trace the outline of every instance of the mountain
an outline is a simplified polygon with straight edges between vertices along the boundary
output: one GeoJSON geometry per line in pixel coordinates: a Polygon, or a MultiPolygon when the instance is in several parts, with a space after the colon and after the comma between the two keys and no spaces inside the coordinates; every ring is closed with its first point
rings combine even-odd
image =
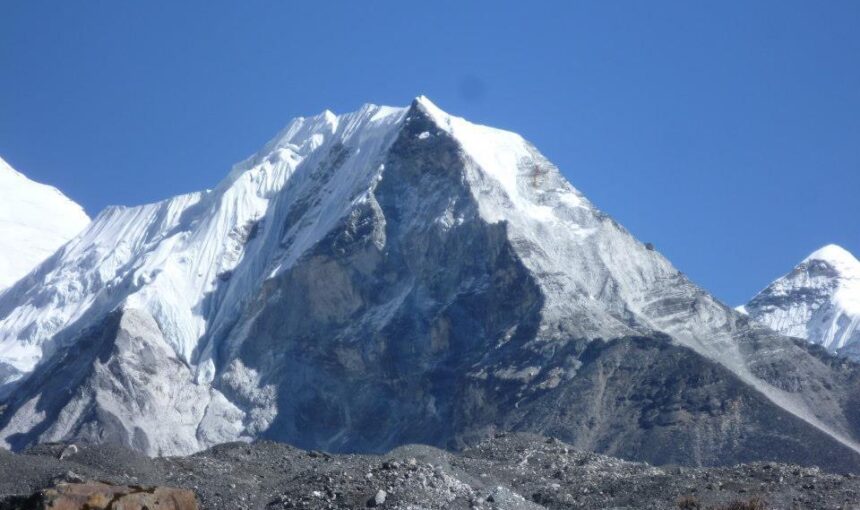
{"type": "Polygon", "coordinates": [[[789,273],[773,282],[741,309],[755,320],[785,335],[802,338],[822,346],[831,352],[845,355],[860,361],[860,262],[844,248],[831,244],[816,251],[806,258],[789,273]]]}
{"type": "Polygon", "coordinates": [[[12,168],[7,162],[0,158],[0,291],[10,286],[55,252],[58,248],[83,230],[90,220],[82,208],[53,187],[34,182],[12,168]]]}
{"type": "Polygon", "coordinates": [[[448,114],[422,96],[405,109],[366,105],[355,113],[295,119],[257,154],[237,165],[215,189],[138,207],[107,209],[58,253],[0,297],[0,354],[24,376],[0,387],[0,439],[15,450],[37,442],[68,440],[121,443],[148,454],[183,454],[226,441],[265,438],[316,450],[378,452],[411,442],[459,449],[499,429],[553,435],[582,448],[653,463],[728,464],[766,458],[860,472],[860,368],[781,335],[722,304],[690,281],[649,245],[640,242],[570,185],[556,167],[518,134],[473,124],[448,114]]]}

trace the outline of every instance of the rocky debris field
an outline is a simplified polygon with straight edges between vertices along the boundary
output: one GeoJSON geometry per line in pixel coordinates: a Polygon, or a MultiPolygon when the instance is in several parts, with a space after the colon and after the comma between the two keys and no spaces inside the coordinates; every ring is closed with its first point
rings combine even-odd
{"type": "Polygon", "coordinates": [[[461,453],[452,453],[421,445],[403,446],[385,455],[332,455],[269,442],[225,444],[191,456],[153,459],[113,446],[40,445],[17,455],[0,449],[0,509],[19,508],[34,494],[63,490],[64,485],[96,482],[124,487],[149,487],[149,492],[188,488],[196,493],[201,509],[336,509],[359,508],[418,509],[517,509],[562,508],[711,509],[742,510],[779,509],[860,509],[860,479],[852,474],[831,474],[815,469],[769,462],[717,468],[656,467],[576,450],[557,440],[522,434],[501,434],[461,453]]]}

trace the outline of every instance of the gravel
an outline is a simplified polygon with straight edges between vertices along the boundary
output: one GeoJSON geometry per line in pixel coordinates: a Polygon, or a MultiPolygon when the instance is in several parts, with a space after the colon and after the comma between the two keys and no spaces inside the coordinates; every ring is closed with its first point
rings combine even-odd
{"type": "Polygon", "coordinates": [[[860,509],[860,479],[851,474],[826,473],[817,468],[762,462],[721,468],[656,467],[577,450],[560,441],[526,434],[500,434],[460,453],[453,453],[422,445],[403,446],[381,456],[336,454],[300,450],[284,444],[268,442],[224,444],[192,456],[151,459],[117,447],[77,445],[77,452],[70,453],[69,445],[41,445],[17,455],[0,449],[0,501],[12,495],[27,495],[62,481],[95,480],[126,485],[158,485],[193,489],[198,495],[203,509],[350,509],[354,508],[417,509],[506,509],[573,508],[594,509],[619,508],[654,509],[711,509],[754,510],[775,508],[860,509]]]}

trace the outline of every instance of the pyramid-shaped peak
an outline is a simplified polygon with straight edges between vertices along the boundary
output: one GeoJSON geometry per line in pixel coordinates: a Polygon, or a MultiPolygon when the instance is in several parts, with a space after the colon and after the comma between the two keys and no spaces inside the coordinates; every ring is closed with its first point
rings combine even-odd
{"type": "Polygon", "coordinates": [[[436,123],[443,127],[447,126],[450,122],[449,120],[451,116],[440,108],[426,96],[421,95],[412,100],[411,109],[420,111],[428,116],[436,123]]]}
{"type": "Polygon", "coordinates": [[[424,95],[420,95],[413,99],[412,104],[416,106],[419,106],[427,110],[437,110],[441,112],[441,109],[432,101],[428,97],[424,95]]]}

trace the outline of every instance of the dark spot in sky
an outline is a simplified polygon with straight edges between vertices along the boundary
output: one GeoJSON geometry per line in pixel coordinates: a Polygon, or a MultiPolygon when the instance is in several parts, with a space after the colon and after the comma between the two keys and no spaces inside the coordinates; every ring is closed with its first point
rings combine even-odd
{"type": "Polygon", "coordinates": [[[458,88],[460,95],[465,101],[472,102],[476,102],[482,100],[487,93],[487,86],[485,81],[479,77],[472,75],[467,75],[460,78],[458,84],[458,88]]]}

